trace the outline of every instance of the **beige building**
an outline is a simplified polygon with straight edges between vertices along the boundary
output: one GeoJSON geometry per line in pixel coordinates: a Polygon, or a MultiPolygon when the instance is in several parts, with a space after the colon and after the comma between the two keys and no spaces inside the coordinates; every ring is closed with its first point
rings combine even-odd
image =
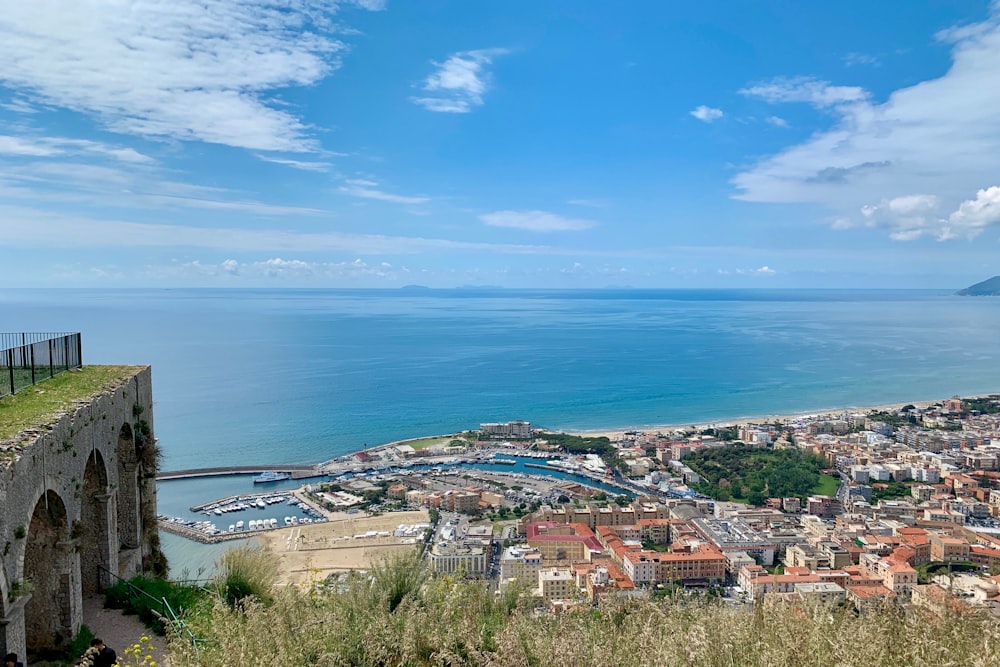
{"type": "Polygon", "coordinates": [[[570,568],[543,568],[538,573],[538,595],[548,602],[556,600],[567,600],[579,597],[579,590],[576,585],[576,578],[570,568]]]}
{"type": "Polygon", "coordinates": [[[526,526],[527,540],[530,547],[540,552],[545,560],[570,561],[589,561],[592,553],[602,551],[602,546],[589,528],[583,524],[575,524],[533,523],[526,526]]]}
{"type": "Polygon", "coordinates": [[[533,586],[537,583],[539,571],[542,567],[543,559],[540,551],[533,549],[521,547],[510,547],[503,552],[500,561],[500,585],[504,586],[513,581],[518,581],[528,586],[533,586]]]}
{"type": "Polygon", "coordinates": [[[930,533],[930,553],[931,561],[938,562],[957,562],[970,560],[970,546],[967,540],[963,539],[934,533],[930,533]]]}

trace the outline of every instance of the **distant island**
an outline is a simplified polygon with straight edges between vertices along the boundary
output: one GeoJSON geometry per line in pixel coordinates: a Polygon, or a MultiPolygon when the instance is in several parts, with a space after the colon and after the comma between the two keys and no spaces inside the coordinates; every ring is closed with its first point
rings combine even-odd
{"type": "Polygon", "coordinates": [[[1000,276],[993,277],[956,292],[960,296],[1000,296],[1000,276]]]}

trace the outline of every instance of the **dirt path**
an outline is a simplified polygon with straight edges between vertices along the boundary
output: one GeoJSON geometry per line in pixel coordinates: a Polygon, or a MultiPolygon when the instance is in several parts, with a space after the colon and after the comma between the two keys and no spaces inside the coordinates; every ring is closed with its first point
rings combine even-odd
{"type": "Polygon", "coordinates": [[[136,615],[126,615],[117,609],[104,609],[102,596],[84,598],[84,622],[96,636],[104,640],[106,644],[115,650],[122,661],[125,656],[125,649],[139,642],[141,637],[146,636],[150,638],[149,644],[153,647],[151,653],[159,666],[168,667],[169,663],[165,658],[164,650],[166,643],[165,638],[156,635],[143,624],[136,615]]]}

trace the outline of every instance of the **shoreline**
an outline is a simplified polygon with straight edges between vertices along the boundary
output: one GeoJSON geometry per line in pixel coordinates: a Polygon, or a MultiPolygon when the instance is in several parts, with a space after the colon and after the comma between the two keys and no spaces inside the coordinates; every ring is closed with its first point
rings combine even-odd
{"type": "MultiPolygon", "coordinates": [[[[855,406],[828,408],[792,413],[743,416],[732,418],[722,418],[710,421],[636,426],[609,429],[560,430],[546,429],[547,433],[563,433],[588,437],[608,437],[613,440],[627,438],[626,433],[632,432],[649,434],[654,433],[667,433],[680,430],[699,429],[728,426],[744,426],[756,424],[772,423],[776,421],[787,423],[809,418],[826,418],[838,416],[847,413],[860,413],[865,414],[878,411],[893,411],[909,405],[922,409],[948,399],[937,399],[903,402],[870,406],[855,406]]],[[[973,398],[986,396],[986,393],[960,397],[961,398],[973,398]]]]}

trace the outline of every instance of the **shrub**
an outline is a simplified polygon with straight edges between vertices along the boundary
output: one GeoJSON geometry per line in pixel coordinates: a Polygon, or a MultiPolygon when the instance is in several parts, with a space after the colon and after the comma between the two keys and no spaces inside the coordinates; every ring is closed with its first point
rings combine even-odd
{"type": "Polygon", "coordinates": [[[206,591],[198,586],[171,582],[164,579],[149,578],[140,576],[127,581],[121,581],[105,590],[105,607],[119,609],[128,614],[137,614],[142,621],[157,634],[164,635],[167,631],[162,619],[166,612],[163,602],[165,601],[176,615],[182,616],[200,606],[208,597],[206,591]]]}
{"type": "Polygon", "coordinates": [[[232,607],[249,598],[265,602],[271,601],[273,588],[277,580],[277,566],[274,560],[260,548],[243,547],[226,551],[219,563],[220,574],[215,583],[219,596],[232,607]]]}

